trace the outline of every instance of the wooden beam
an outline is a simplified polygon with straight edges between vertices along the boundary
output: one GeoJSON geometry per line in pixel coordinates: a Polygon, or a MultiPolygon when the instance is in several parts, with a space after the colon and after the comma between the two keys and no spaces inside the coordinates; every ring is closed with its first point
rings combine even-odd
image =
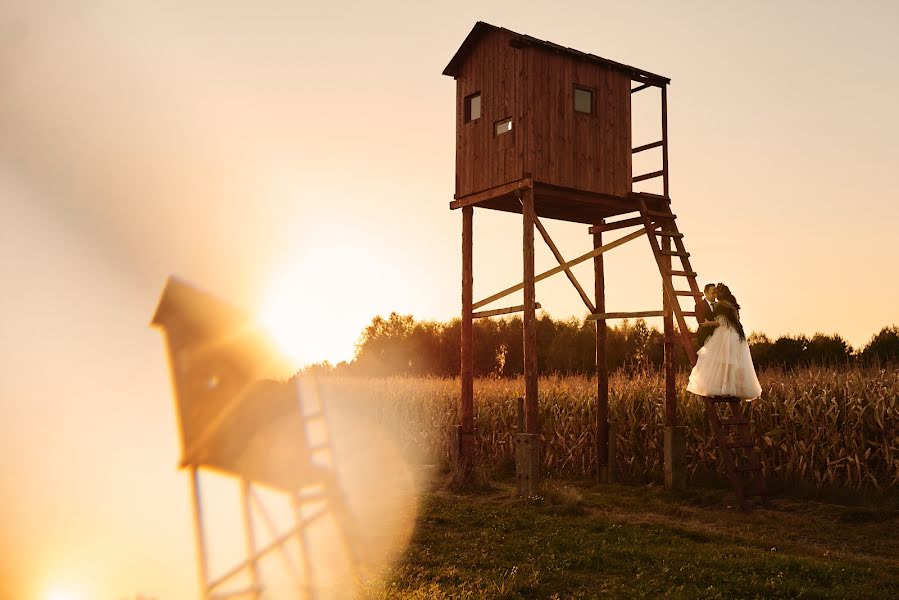
{"type": "MultiPolygon", "coordinates": [[[[645,229],[627,235],[601,247],[593,250],[572,260],[566,262],[564,266],[570,267],[611,250],[646,234],[645,229]]],[[[523,289],[525,284],[519,283],[473,304],[473,308],[480,308],[494,301],[523,289]]],[[[542,273],[536,276],[534,281],[538,282],[563,271],[565,269],[560,265],[542,273]]]]}
{"type": "MultiPolygon", "coordinates": [[[[463,211],[462,254],[462,311],[461,334],[461,359],[460,372],[462,389],[461,394],[461,425],[463,433],[473,433],[473,364],[472,341],[473,331],[472,327],[473,271],[473,206],[464,206],[463,211]]],[[[462,456],[463,464],[470,457],[462,456]]]]}
{"type": "Polygon", "coordinates": [[[523,321],[523,347],[526,413],[526,433],[535,434],[539,433],[539,420],[537,388],[537,353],[535,293],[534,230],[534,224],[536,220],[534,190],[525,190],[522,204],[523,238],[523,286],[524,298],[523,321]]]}
{"type": "Polygon", "coordinates": [[[663,85],[661,89],[662,134],[662,139],[663,145],[662,149],[663,175],[663,192],[665,197],[669,197],[668,156],[668,144],[667,121],[667,85],[663,85]]]}
{"type": "MultiPolygon", "coordinates": [[[[595,362],[597,391],[596,402],[596,424],[597,479],[603,484],[612,481],[612,474],[608,473],[608,442],[609,434],[608,411],[609,385],[607,351],[607,336],[608,330],[605,321],[596,321],[595,348],[595,362]]],[[[600,254],[594,257],[594,292],[597,311],[605,312],[604,257],[600,254]]],[[[602,248],[602,231],[592,232],[594,248],[602,248]]],[[[592,229],[602,226],[601,222],[590,228],[592,229]]]]}
{"type": "Polygon", "coordinates": [[[450,202],[450,209],[456,209],[476,205],[480,203],[524,189],[529,189],[533,188],[533,180],[530,178],[523,178],[523,179],[494,187],[489,189],[464,196],[450,202]]]}
{"type": "Polygon", "coordinates": [[[597,312],[589,298],[577,280],[570,268],[565,265],[565,260],[537,216],[535,214],[534,222],[541,235],[557,260],[560,266],[563,266],[565,274],[577,291],[585,305],[591,313],[597,312]]]}
{"type": "Polygon", "coordinates": [[[632,149],[632,154],[634,154],[658,147],[663,147],[664,141],[655,142],[639,146],[632,149]]]}
{"type": "Polygon", "coordinates": [[[208,583],[208,572],[207,557],[203,527],[202,504],[200,488],[199,471],[196,465],[190,465],[192,504],[195,536],[196,540],[196,549],[198,565],[198,573],[201,585],[200,587],[201,595],[202,600],[208,600],[211,588],[208,583]]]}
{"type": "Polygon", "coordinates": [[[295,536],[297,532],[296,526],[281,536],[275,537],[277,530],[275,524],[255,490],[251,489],[250,494],[251,503],[255,505],[258,513],[261,517],[270,535],[276,539],[269,545],[278,548],[281,558],[286,570],[290,573],[294,580],[298,585],[302,580],[298,570],[291,560],[287,552],[284,547],[284,544],[295,536]],[[281,542],[276,545],[275,542],[281,542]]]}
{"type": "Polygon", "coordinates": [[[637,225],[644,226],[642,217],[635,217],[609,223],[600,224],[596,224],[589,227],[588,232],[590,234],[600,233],[637,225]]]}
{"type": "MultiPolygon", "coordinates": [[[[475,312],[472,314],[473,318],[483,318],[515,313],[524,311],[524,305],[518,305],[507,308],[475,312]]],[[[537,302],[535,304],[535,308],[538,309],[542,308],[541,303],[537,302]]]]}
{"type": "Polygon", "coordinates": [[[634,183],[650,179],[659,177],[665,175],[663,170],[647,173],[633,177],[632,182],[634,183]]]}
{"type": "Polygon", "coordinates": [[[260,584],[258,565],[258,558],[256,548],[255,531],[253,526],[252,511],[250,503],[251,483],[245,478],[241,478],[241,501],[244,524],[245,542],[248,559],[247,564],[250,574],[251,585],[258,588],[260,584]]]}
{"type": "MultiPolygon", "coordinates": [[[[662,286],[663,314],[663,360],[665,380],[665,427],[676,427],[676,398],[674,352],[674,326],[673,305],[671,297],[667,294],[664,282],[662,286]]],[[[662,277],[666,279],[669,286],[673,287],[671,271],[672,261],[671,256],[662,256],[662,277]]],[[[662,241],[662,252],[671,251],[671,238],[665,237],[662,241]]]]}
{"type": "MultiPolygon", "coordinates": [[[[234,567],[222,575],[209,585],[209,589],[213,589],[221,585],[231,578],[238,574],[243,570],[250,566],[251,561],[257,561],[276,549],[282,547],[285,543],[289,542],[296,533],[296,529],[294,528],[270,542],[259,550],[252,558],[245,561],[234,567]]],[[[242,590],[242,593],[248,593],[248,590],[242,590]]],[[[255,585],[253,587],[261,588],[255,585]]]]}
{"type": "Polygon", "coordinates": [[[664,316],[664,310],[652,310],[650,311],[622,312],[605,312],[592,314],[586,317],[586,321],[602,321],[614,319],[624,319],[646,317],[659,317],[664,316]]]}
{"type": "Polygon", "coordinates": [[[647,88],[652,87],[655,85],[651,83],[645,83],[635,88],[631,88],[631,93],[635,93],[647,88]]]}

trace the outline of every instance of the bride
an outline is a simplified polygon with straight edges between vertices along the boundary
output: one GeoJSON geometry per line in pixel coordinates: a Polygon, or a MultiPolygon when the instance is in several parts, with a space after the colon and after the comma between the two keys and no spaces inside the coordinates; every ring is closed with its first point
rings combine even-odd
{"type": "Polygon", "coordinates": [[[715,289],[717,301],[710,320],[699,326],[716,328],[697,353],[697,361],[689,377],[687,391],[701,396],[712,397],[719,396],[746,399],[755,399],[761,395],[761,387],[757,378],[745,334],[739,319],[739,305],[727,286],[720,282],[715,289]]]}

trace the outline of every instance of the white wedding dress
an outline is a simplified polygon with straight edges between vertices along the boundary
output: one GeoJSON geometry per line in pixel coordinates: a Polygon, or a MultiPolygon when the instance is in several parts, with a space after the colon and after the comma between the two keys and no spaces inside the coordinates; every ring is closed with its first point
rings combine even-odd
{"type": "Polygon", "coordinates": [[[761,395],[762,390],[755,371],[747,341],[741,340],[737,331],[732,327],[724,316],[718,316],[716,320],[719,324],[697,353],[697,361],[690,374],[687,391],[703,396],[727,396],[745,399],[755,399],[761,395]]]}

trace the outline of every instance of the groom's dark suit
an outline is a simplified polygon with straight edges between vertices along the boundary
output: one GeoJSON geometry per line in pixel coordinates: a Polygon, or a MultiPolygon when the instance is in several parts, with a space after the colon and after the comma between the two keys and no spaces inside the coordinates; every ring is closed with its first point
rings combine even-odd
{"type": "MultiPolygon", "coordinates": [[[[713,311],[712,305],[704,298],[695,305],[695,310],[697,321],[700,323],[710,319],[713,311]]],[[[714,331],[714,327],[699,327],[696,335],[697,349],[701,348],[707,339],[714,331]]]]}

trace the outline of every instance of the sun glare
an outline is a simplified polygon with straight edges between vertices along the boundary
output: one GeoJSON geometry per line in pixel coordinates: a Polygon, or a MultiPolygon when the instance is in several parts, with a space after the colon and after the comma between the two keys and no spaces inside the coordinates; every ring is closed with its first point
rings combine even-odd
{"type": "Polygon", "coordinates": [[[402,294],[395,281],[388,281],[389,269],[385,269],[382,261],[363,252],[357,254],[338,248],[332,248],[327,251],[320,250],[314,254],[298,254],[283,268],[275,274],[264,297],[260,320],[281,348],[294,362],[296,367],[327,360],[333,364],[353,359],[356,343],[362,331],[379,312],[389,311],[392,305],[402,294]]]}
{"type": "Polygon", "coordinates": [[[75,594],[62,590],[53,590],[46,596],[45,600],[80,600],[75,594]]]}

